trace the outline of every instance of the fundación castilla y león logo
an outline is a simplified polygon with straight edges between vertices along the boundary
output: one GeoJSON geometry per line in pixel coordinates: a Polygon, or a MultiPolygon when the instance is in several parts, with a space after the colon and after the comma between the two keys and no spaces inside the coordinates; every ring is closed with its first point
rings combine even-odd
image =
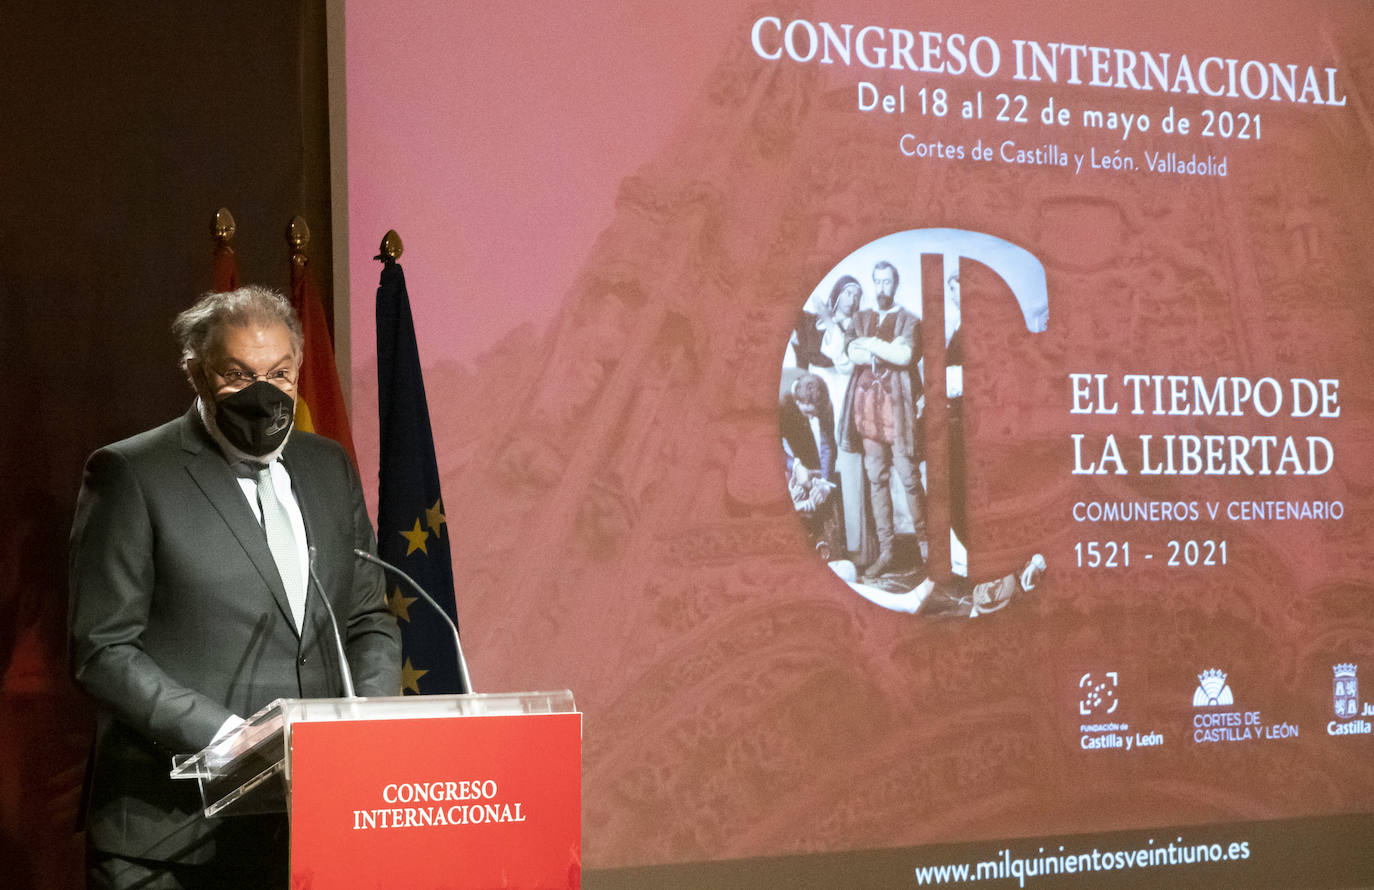
{"type": "Polygon", "coordinates": [[[1282,722],[1265,725],[1260,711],[1222,710],[1235,704],[1235,696],[1228,681],[1227,673],[1221,669],[1209,668],[1197,675],[1198,685],[1193,693],[1192,702],[1195,712],[1193,716],[1193,743],[1221,743],[1298,738],[1299,726],[1294,723],[1282,722]]]}
{"type": "Polygon", "coordinates": [[[1327,727],[1328,735],[1366,735],[1374,733],[1374,726],[1362,717],[1374,716],[1374,706],[1364,703],[1362,714],[1358,691],[1357,665],[1353,663],[1340,663],[1333,666],[1333,709],[1336,719],[1328,722],[1327,727]]]}
{"type": "Polygon", "coordinates": [[[1129,723],[1100,719],[1114,715],[1121,703],[1118,693],[1119,675],[1118,671],[1109,671],[1098,675],[1088,671],[1082,674],[1077,683],[1079,718],[1100,720],[1094,723],[1079,723],[1080,748],[1084,750],[1106,750],[1119,749],[1128,751],[1138,748],[1164,745],[1164,735],[1159,732],[1131,731],[1129,723]]]}
{"type": "Polygon", "coordinates": [[[1102,682],[1097,681],[1091,672],[1084,673],[1078,683],[1081,696],[1079,703],[1079,712],[1080,716],[1109,715],[1116,711],[1119,701],[1115,696],[1119,678],[1118,671],[1105,672],[1102,682]]]}

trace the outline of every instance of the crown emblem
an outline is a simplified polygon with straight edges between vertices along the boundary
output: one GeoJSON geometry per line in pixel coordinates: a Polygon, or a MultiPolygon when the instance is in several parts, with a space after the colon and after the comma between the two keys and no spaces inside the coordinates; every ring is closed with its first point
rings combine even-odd
{"type": "Polygon", "coordinates": [[[1357,665],[1350,663],[1341,663],[1333,666],[1334,675],[1338,678],[1352,678],[1356,676],[1357,670],[1357,665]]]}
{"type": "Polygon", "coordinates": [[[1225,683],[1227,676],[1225,671],[1218,669],[1206,669],[1198,677],[1200,685],[1205,689],[1213,693],[1221,688],[1225,683]]]}
{"type": "Polygon", "coordinates": [[[1227,673],[1219,669],[1207,669],[1198,675],[1199,687],[1194,694],[1193,702],[1195,706],[1208,706],[1229,705],[1233,704],[1234,700],[1231,690],[1227,685],[1227,673]]]}

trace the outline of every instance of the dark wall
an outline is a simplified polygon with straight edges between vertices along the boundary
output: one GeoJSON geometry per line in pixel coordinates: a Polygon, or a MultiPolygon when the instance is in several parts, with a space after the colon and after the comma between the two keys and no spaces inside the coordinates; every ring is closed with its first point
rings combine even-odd
{"type": "Polygon", "coordinates": [[[89,710],[68,682],[64,648],[66,542],[84,457],[96,447],[172,418],[190,405],[190,390],[178,370],[168,327],[174,315],[210,286],[213,214],[223,205],[237,218],[236,252],[242,279],[287,287],[286,223],[299,212],[310,222],[312,270],[324,286],[331,279],[323,0],[252,0],[222,6],[153,0],[132,4],[61,3],[11,4],[3,17],[6,47],[0,55],[0,427],[0,710],[0,887],[75,887],[81,838],[75,835],[77,797],[89,739],[89,710]]]}

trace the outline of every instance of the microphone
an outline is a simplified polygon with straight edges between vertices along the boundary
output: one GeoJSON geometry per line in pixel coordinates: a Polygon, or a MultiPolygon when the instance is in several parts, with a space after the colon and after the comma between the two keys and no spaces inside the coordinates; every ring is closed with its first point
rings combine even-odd
{"type": "Polygon", "coordinates": [[[342,637],[335,613],[315,570],[316,549],[312,545],[309,549],[308,573],[326,609],[332,629],[339,661],[339,671],[345,698],[357,699],[350,667],[346,655],[342,637]]]}
{"type": "Polygon", "coordinates": [[[473,690],[457,626],[453,620],[435,600],[412,578],[398,567],[364,550],[354,549],[354,555],[363,560],[381,567],[402,579],[432,608],[441,616],[452,632],[455,648],[460,687],[463,694],[471,694],[473,690]]]}

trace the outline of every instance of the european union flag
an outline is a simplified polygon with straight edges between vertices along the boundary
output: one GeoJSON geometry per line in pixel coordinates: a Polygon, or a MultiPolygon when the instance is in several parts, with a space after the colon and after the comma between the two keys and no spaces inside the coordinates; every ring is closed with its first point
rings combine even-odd
{"type": "MultiPolygon", "coordinates": [[[[410,575],[456,620],[456,603],[449,541],[428,409],[410,305],[402,267],[384,254],[376,305],[380,438],[378,554],[410,575]]],[[[403,692],[431,694],[466,692],[461,683],[452,633],[432,609],[410,593],[402,581],[388,576],[387,601],[402,630],[403,692]]]]}

